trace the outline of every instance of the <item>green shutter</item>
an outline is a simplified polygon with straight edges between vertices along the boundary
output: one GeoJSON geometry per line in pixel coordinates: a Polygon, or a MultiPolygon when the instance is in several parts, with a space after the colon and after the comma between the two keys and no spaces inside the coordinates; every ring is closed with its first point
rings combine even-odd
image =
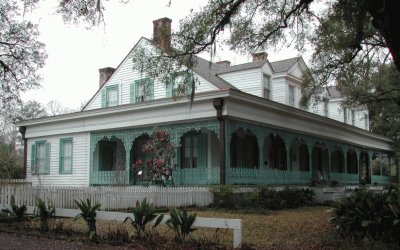
{"type": "Polygon", "coordinates": [[[166,91],[166,97],[172,97],[173,95],[173,76],[169,76],[167,80],[166,91]]]}
{"type": "Polygon", "coordinates": [[[62,172],[63,166],[63,141],[64,143],[63,139],[60,139],[59,146],[59,174],[63,173],[62,172]]]}
{"type": "Polygon", "coordinates": [[[36,157],[36,144],[32,144],[31,153],[31,174],[34,174],[35,173],[36,157]]]}
{"type": "Polygon", "coordinates": [[[199,134],[198,137],[198,158],[199,164],[197,165],[201,168],[207,168],[207,134],[199,134]]]}
{"type": "Polygon", "coordinates": [[[117,93],[117,105],[119,105],[120,104],[119,99],[120,96],[119,85],[117,85],[115,86],[117,93]]]}
{"type": "Polygon", "coordinates": [[[49,174],[50,172],[50,143],[45,143],[45,158],[44,169],[43,173],[49,174]]]}
{"type": "Polygon", "coordinates": [[[147,94],[146,92],[147,98],[145,99],[149,100],[153,100],[154,98],[154,81],[151,79],[147,79],[147,85],[148,83],[147,90],[147,94]]]}
{"type": "Polygon", "coordinates": [[[130,103],[136,103],[136,81],[134,81],[134,82],[130,84],[130,103]]]}
{"type": "Polygon", "coordinates": [[[101,92],[101,106],[102,108],[107,107],[106,93],[106,89],[104,87],[103,90],[101,92]]]}

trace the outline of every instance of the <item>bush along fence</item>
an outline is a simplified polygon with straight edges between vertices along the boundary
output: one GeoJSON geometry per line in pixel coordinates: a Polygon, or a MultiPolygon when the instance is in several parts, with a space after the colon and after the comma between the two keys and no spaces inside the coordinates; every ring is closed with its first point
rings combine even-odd
{"type": "Polygon", "coordinates": [[[145,198],[157,207],[173,207],[196,206],[207,206],[213,202],[213,194],[205,187],[161,187],[157,186],[143,187],[106,187],[102,186],[94,187],[38,187],[14,185],[3,185],[0,190],[0,204],[10,204],[11,195],[15,197],[15,204],[20,205],[35,206],[35,196],[39,197],[44,201],[51,200],[54,206],[58,208],[78,208],[73,199],[90,200],[94,203],[98,203],[102,204],[102,210],[117,210],[135,207],[136,201],[140,201],[145,198]]]}

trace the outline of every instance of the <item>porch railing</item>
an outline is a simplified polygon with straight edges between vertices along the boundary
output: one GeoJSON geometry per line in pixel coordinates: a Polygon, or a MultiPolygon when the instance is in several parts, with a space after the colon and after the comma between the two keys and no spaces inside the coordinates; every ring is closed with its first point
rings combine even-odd
{"type": "Polygon", "coordinates": [[[374,182],[378,182],[380,184],[388,184],[395,183],[396,181],[396,177],[392,176],[380,176],[372,175],[371,180],[372,184],[374,182]]]}
{"type": "Polygon", "coordinates": [[[312,176],[310,171],[295,171],[285,170],[263,169],[237,168],[227,168],[227,183],[230,184],[293,184],[306,184],[310,182],[312,176]]]}
{"type": "Polygon", "coordinates": [[[191,168],[175,169],[173,173],[174,183],[177,185],[204,185],[219,184],[220,182],[220,170],[221,169],[212,167],[213,168],[191,168]]]}
{"type": "Polygon", "coordinates": [[[92,171],[90,174],[90,184],[93,185],[123,185],[128,184],[128,172],[126,171],[92,171]]]}

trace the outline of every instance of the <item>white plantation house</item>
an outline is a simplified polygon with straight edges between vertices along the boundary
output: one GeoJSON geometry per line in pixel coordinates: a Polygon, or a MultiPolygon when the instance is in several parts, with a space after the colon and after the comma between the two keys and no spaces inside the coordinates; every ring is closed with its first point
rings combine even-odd
{"type": "MultiPolygon", "coordinates": [[[[341,108],[341,95],[333,86],[326,90],[326,97],[323,102],[310,106],[309,110],[301,109],[298,104],[301,96],[300,84],[306,65],[301,57],[290,58],[282,61],[270,62],[266,53],[254,53],[252,62],[233,66],[227,61],[213,63],[198,57],[192,73],[200,83],[196,88],[194,101],[190,110],[188,99],[175,100],[174,84],[169,87],[158,79],[150,79],[132,70],[132,52],[144,46],[151,46],[162,49],[170,44],[165,40],[141,38],[123,60],[117,68],[105,68],[100,70],[100,87],[82,112],[17,122],[24,139],[26,179],[35,185],[54,186],[129,185],[143,185],[143,177],[132,171],[130,167],[135,160],[148,157],[140,150],[143,144],[157,127],[170,133],[176,146],[176,168],[173,174],[174,185],[194,185],[227,184],[254,185],[264,184],[279,185],[292,185],[336,181],[342,184],[377,183],[384,184],[395,181],[396,170],[391,139],[368,132],[368,112],[364,110],[354,110],[341,108]],[[142,93],[144,85],[150,90],[142,93]]],[[[158,37],[161,28],[170,32],[171,19],[163,18],[154,21],[154,38],[158,37]]]]}

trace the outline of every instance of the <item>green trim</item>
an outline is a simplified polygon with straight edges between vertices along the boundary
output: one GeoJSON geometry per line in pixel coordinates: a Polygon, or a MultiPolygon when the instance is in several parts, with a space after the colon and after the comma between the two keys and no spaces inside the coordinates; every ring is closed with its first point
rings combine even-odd
{"type": "Polygon", "coordinates": [[[32,143],[31,154],[31,173],[32,175],[39,174],[49,174],[50,172],[50,168],[51,148],[51,144],[44,140],[39,140],[41,141],[35,141],[33,145],[32,143]],[[37,169],[36,170],[39,159],[37,155],[38,151],[38,148],[41,144],[44,148],[43,164],[43,168],[41,169],[37,169]]]}
{"type": "Polygon", "coordinates": [[[67,138],[62,138],[60,139],[59,154],[59,174],[72,174],[73,164],[73,138],[71,137],[67,138]],[[64,148],[64,144],[68,142],[72,143],[71,144],[71,163],[70,170],[66,171],[64,169],[64,160],[63,162],[64,154],[63,156],[64,148]]]}
{"type": "Polygon", "coordinates": [[[118,106],[119,104],[119,85],[117,84],[114,85],[106,86],[104,90],[103,88],[102,95],[102,107],[107,107],[118,106]],[[111,90],[115,90],[117,93],[117,97],[116,104],[114,105],[110,105],[109,94],[109,93],[111,90]]]}
{"type": "Polygon", "coordinates": [[[179,93],[177,84],[176,79],[180,76],[184,76],[183,82],[185,87],[185,90],[184,88],[185,93],[183,94],[187,94],[191,93],[192,87],[191,83],[193,78],[193,72],[181,71],[173,73],[168,77],[166,88],[166,97],[172,97],[174,98],[183,93],[179,93]]]}
{"type": "Polygon", "coordinates": [[[143,78],[141,79],[136,80],[131,84],[130,89],[130,93],[131,103],[139,103],[145,101],[149,101],[154,99],[154,80],[153,80],[149,78],[143,78]],[[144,96],[139,96],[140,91],[139,88],[142,83],[144,86],[144,96]]]}

